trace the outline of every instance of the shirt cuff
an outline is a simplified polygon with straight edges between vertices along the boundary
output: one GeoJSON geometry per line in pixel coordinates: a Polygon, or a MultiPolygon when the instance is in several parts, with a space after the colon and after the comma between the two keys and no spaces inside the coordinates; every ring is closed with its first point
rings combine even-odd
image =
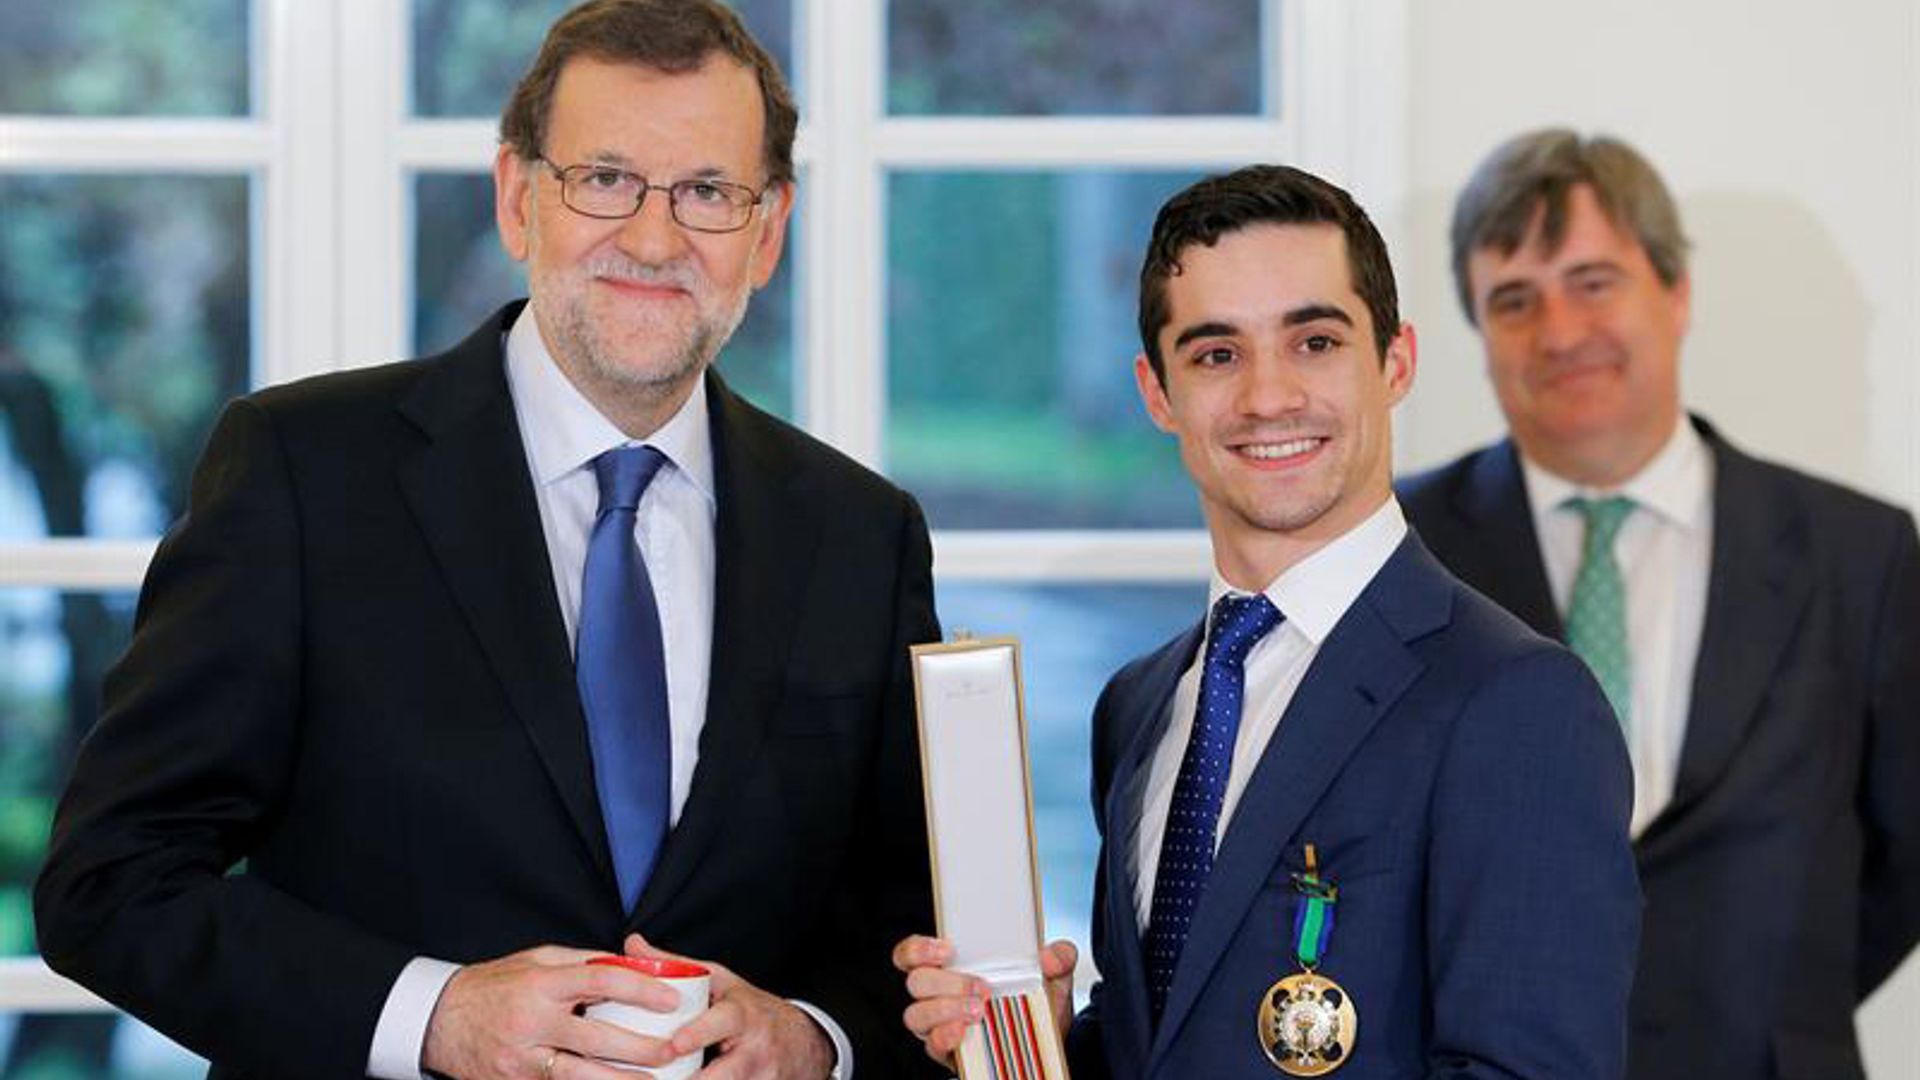
{"type": "Polygon", "coordinates": [[[407,964],[396,979],[386,999],[374,1032],[368,1060],[367,1075],[378,1080],[423,1080],[421,1061],[427,1028],[439,998],[459,965],[424,957],[416,957],[407,964]]]}
{"type": "Polygon", "coordinates": [[[828,1075],[827,1080],[852,1080],[854,1069],[854,1059],[849,1040],[838,1024],[822,1010],[806,1002],[795,999],[788,999],[788,1003],[803,1011],[825,1032],[833,1046],[835,1058],[835,1065],[828,1075]]]}

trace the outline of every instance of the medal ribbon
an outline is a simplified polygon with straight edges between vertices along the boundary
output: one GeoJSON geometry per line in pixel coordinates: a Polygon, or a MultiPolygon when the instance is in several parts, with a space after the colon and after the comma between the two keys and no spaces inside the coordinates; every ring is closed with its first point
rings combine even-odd
{"type": "Polygon", "coordinates": [[[1029,994],[998,996],[989,998],[985,1018],[988,1080],[1047,1080],[1029,994]]]}
{"type": "Polygon", "coordinates": [[[1295,956],[1302,968],[1310,972],[1317,967],[1325,953],[1334,926],[1337,887],[1321,878],[1317,870],[1317,857],[1314,844],[1305,846],[1306,870],[1292,875],[1295,887],[1302,898],[1295,911],[1294,928],[1295,956]]]}

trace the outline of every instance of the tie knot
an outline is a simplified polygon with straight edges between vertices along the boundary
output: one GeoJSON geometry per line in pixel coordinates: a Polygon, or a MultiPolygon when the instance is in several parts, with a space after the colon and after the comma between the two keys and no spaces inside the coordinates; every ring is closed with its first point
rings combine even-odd
{"type": "Polygon", "coordinates": [[[1610,546],[1627,517],[1635,507],[1634,500],[1624,496],[1612,496],[1604,498],[1592,499],[1576,497],[1569,500],[1568,504],[1583,516],[1586,524],[1588,546],[1610,546]]]}
{"type": "Polygon", "coordinates": [[[635,510],[647,487],[667,459],[661,452],[651,446],[629,446],[607,451],[595,458],[593,464],[599,491],[598,513],[602,514],[615,509],[629,511],[635,510]]]}
{"type": "Polygon", "coordinates": [[[1282,621],[1282,615],[1263,593],[1249,596],[1224,595],[1214,606],[1208,648],[1208,661],[1222,660],[1237,664],[1242,662],[1255,644],[1282,621]]]}

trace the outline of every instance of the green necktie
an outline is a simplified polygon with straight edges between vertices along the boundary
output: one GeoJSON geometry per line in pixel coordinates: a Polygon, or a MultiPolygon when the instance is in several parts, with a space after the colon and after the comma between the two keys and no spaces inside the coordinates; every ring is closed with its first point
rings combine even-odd
{"type": "Polygon", "coordinates": [[[1566,622],[1568,645],[1587,663],[1601,685],[1624,728],[1629,722],[1632,679],[1631,653],[1627,637],[1624,580],[1612,547],[1620,528],[1634,507],[1632,500],[1620,496],[1598,499],[1573,498],[1566,502],[1586,519],[1582,558],[1572,591],[1566,622]]]}

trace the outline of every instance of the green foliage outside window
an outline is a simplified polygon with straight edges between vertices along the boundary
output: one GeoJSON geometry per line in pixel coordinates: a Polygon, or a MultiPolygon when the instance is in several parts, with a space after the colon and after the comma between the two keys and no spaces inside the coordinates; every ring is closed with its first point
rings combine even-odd
{"type": "Polygon", "coordinates": [[[0,113],[53,115],[240,116],[250,111],[249,56],[251,18],[249,0],[28,0],[0,3],[0,113]]]}

